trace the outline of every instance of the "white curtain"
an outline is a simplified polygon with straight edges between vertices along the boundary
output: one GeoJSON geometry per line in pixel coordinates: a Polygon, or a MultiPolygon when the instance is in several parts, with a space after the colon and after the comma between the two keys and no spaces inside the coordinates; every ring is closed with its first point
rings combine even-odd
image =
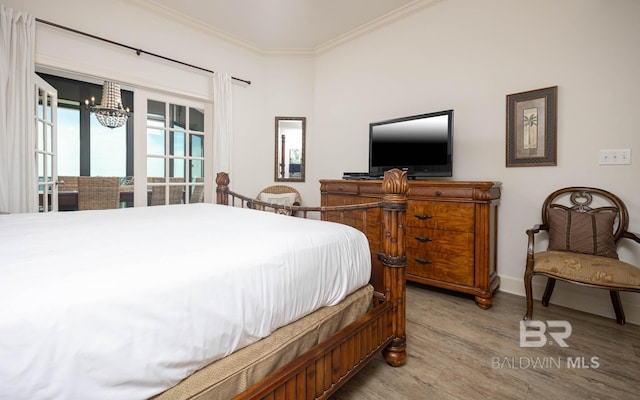
{"type": "Polygon", "coordinates": [[[232,92],[231,75],[228,73],[222,73],[214,72],[213,77],[214,107],[214,138],[213,142],[214,148],[214,173],[223,172],[231,173],[231,157],[233,149],[232,99],[232,92]]]}
{"type": "Polygon", "coordinates": [[[38,212],[37,171],[35,124],[33,111],[34,97],[33,76],[35,72],[35,19],[28,14],[16,12],[0,4],[0,211],[13,213],[38,212]]]}

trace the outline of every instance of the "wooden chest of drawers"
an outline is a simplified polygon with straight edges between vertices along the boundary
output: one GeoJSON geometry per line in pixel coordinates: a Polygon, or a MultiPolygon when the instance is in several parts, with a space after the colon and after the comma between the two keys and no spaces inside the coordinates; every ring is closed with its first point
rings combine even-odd
{"type": "MultiPolygon", "coordinates": [[[[408,205],[405,224],[406,232],[407,280],[418,282],[474,295],[478,305],[485,309],[492,305],[492,296],[499,286],[499,277],[497,273],[497,223],[501,184],[496,182],[429,181],[413,180],[409,182],[408,205]]],[[[362,180],[321,180],[321,202],[323,206],[341,205],[377,201],[383,196],[379,182],[362,180]]],[[[373,252],[378,252],[382,229],[374,215],[342,216],[343,221],[363,231],[368,237],[373,252]]],[[[339,216],[327,215],[327,220],[338,220],[339,216]]]]}

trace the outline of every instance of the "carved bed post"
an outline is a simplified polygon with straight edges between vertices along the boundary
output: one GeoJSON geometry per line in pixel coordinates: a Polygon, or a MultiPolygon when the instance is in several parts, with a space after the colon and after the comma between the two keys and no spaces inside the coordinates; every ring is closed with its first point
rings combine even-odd
{"type": "Polygon", "coordinates": [[[384,193],[383,202],[383,229],[382,252],[378,254],[378,258],[384,266],[384,281],[385,295],[394,307],[394,312],[392,318],[392,323],[394,338],[387,348],[383,350],[384,357],[391,366],[401,366],[406,360],[406,345],[405,322],[406,305],[405,282],[406,265],[405,232],[405,224],[407,204],[407,192],[409,188],[406,171],[395,169],[385,172],[383,184],[384,193]]]}
{"type": "Polygon", "coordinates": [[[217,172],[216,183],[217,186],[216,191],[216,204],[228,205],[228,186],[230,182],[228,173],[224,172],[217,172]]]}

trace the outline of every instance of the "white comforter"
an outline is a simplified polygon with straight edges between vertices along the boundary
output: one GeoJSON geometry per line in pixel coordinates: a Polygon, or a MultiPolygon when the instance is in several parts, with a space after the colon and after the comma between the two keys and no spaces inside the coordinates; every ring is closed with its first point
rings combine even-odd
{"type": "Polygon", "coordinates": [[[145,399],[170,387],[196,370],[209,363],[268,335],[273,331],[323,306],[337,304],[348,294],[367,283],[370,276],[370,255],[367,241],[362,233],[347,226],[211,204],[64,213],[10,215],[0,216],[0,399],[145,399]]]}

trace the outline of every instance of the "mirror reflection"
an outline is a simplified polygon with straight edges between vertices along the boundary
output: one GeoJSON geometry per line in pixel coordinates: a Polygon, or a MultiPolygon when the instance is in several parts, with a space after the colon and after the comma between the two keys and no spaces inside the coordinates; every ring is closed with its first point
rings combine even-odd
{"type": "Polygon", "coordinates": [[[306,117],[275,117],[275,181],[295,181],[304,182],[305,178],[305,141],[306,117]]]}

